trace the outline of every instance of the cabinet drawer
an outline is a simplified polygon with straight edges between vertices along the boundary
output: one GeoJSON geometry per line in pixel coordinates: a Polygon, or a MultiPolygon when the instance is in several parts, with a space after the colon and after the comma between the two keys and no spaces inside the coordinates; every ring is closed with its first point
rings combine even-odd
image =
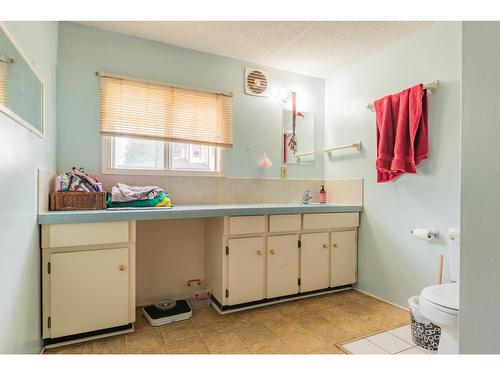
{"type": "Polygon", "coordinates": [[[304,214],[303,223],[303,229],[316,229],[339,228],[344,228],[359,227],[359,213],[325,213],[323,214],[304,214]]]}
{"type": "Polygon", "coordinates": [[[47,248],[95,245],[129,242],[129,221],[121,222],[88,223],[68,224],[57,224],[44,226],[42,232],[42,247],[47,248]]]}
{"type": "Polygon", "coordinates": [[[258,233],[262,233],[266,231],[265,216],[234,216],[229,218],[229,234],[239,234],[258,233]]]}
{"type": "Polygon", "coordinates": [[[269,215],[269,232],[291,231],[295,231],[300,230],[301,226],[301,214],[292,214],[290,215],[269,215]]]}

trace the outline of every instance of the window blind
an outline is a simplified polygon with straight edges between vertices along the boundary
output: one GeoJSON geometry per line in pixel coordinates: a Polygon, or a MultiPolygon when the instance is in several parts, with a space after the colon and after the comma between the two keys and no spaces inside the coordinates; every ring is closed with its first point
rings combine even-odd
{"type": "Polygon", "coordinates": [[[6,103],[7,95],[7,87],[8,69],[7,63],[0,60],[0,104],[4,104],[6,103]]]}
{"type": "Polygon", "coordinates": [[[141,81],[100,75],[100,96],[101,104],[100,121],[101,135],[122,136],[137,138],[162,140],[187,143],[212,145],[226,147],[233,147],[232,130],[232,96],[224,94],[201,91],[141,81]]]}

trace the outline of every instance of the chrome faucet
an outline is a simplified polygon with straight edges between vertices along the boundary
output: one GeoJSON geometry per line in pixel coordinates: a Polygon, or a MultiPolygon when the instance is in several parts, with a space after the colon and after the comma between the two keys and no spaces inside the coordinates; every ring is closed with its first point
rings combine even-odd
{"type": "Polygon", "coordinates": [[[306,189],[303,196],[302,200],[299,202],[297,203],[302,204],[310,204],[312,199],[312,195],[310,190],[308,189],[306,189]]]}

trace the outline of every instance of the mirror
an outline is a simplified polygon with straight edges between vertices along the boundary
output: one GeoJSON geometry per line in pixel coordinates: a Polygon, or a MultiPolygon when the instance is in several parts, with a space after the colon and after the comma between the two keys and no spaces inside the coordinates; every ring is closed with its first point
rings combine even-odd
{"type": "Polygon", "coordinates": [[[25,57],[3,24],[0,22],[0,112],[4,113],[11,118],[34,133],[42,137],[44,133],[44,89],[42,80],[39,77],[30,61],[25,57]]]}
{"type": "Polygon", "coordinates": [[[287,136],[287,143],[286,147],[287,153],[287,164],[293,164],[312,165],[315,161],[315,129],[314,119],[315,121],[314,113],[310,112],[296,112],[302,114],[303,116],[298,115],[296,118],[296,128],[295,133],[296,135],[297,149],[295,153],[288,148],[288,141],[293,132],[292,115],[292,110],[283,110],[283,132],[286,132],[287,136]]]}

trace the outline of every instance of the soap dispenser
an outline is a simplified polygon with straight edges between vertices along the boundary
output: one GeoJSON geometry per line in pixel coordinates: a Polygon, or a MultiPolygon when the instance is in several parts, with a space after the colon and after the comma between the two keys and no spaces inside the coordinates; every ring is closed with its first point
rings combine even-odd
{"type": "Polygon", "coordinates": [[[324,184],[323,186],[322,184],[319,193],[319,203],[327,203],[327,197],[326,192],[324,188],[324,184]]]}

